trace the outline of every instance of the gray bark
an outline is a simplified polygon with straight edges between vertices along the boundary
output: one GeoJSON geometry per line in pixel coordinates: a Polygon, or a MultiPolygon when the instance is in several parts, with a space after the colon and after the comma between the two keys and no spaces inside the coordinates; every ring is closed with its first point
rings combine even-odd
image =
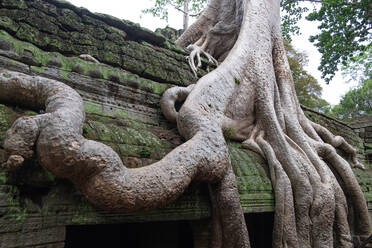
{"type": "Polygon", "coordinates": [[[189,1],[185,1],[184,3],[183,16],[183,30],[186,30],[188,28],[189,24],[189,1]]]}

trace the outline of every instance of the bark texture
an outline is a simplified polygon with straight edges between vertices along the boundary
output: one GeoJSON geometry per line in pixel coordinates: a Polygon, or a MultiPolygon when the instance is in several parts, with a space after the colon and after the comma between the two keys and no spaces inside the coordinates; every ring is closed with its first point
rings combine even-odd
{"type": "Polygon", "coordinates": [[[15,170],[27,159],[37,156],[39,163],[56,176],[69,179],[78,185],[89,201],[99,207],[114,211],[126,212],[146,210],[164,205],[174,200],[182,193],[193,179],[209,183],[213,212],[213,233],[211,247],[240,248],[249,246],[249,239],[239,198],[235,176],[231,167],[225,136],[243,142],[244,146],[257,152],[267,159],[275,192],[275,224],[273,236],[273,247],[353,247],[353,235],[366,238],[370,231],[366,202],[349,164],[336,153],[335,147],[339,147],[349,154],[352,161],[356,166],[361,166],[356,159],[356,151],[340,137],[335,137],[323,127],[309,121],[302,111],[297,99],[281,36],[279,10],[279,0],[211,0],[207,8],[197,22],[190,26],[176,43],[186,46],[191,44],[212,55],[221,63],[216,69],[202,78],[193,86],[186,88],[176,87],[165,92],[161,104],[164,114],[169,120],[177,122],[179,131],[188,141],[172,151],[160,161],[149,166],[135,169],[127,169],[113,150],[106,145],[82,138],[82,127],[84,119],[84,107],[81,97],[71,88],[57,81],[4,70],[0,70],[0,101],[24,105],[36,109],[45,109],[45,114],[18,119],[7,133],[4,146],[10,155],[6,167],[15,170]],[[178,113],[174,107],[175,101],[185,101],[178,113]],[[350,215],[354,216],[353,224],[349,224],[348,219],[350,215]],[[346,196],[351,199],[349,205],[346,196]]]}
{"type": "MultiPolygon", "coordinates": [[[[178,116],[178,125],[182,126],[185,112],[201,109],[209,114],[200,113],[204,118],[199,122],[210,123],[207,119],[214,119],[229,137],[243,142],[244,146],[263,155],[268,161],[276,198],[275,225],[273,236],[273,247],[353,247],[353,235],[367,238],[370,231],[366,202],[348,162],[338,155],[335,148],[340,148],[350,155],[350,159],[354,166],[364,168],[356,159],[356,151],[341,137],[335,137],[325,128],[308,120],[302,111],[297,99],[281,35],[279,9],[279,1],[271,0],[232,1],[216,0],[211,2],[203,14],[176,42],[180,45],[186,46],[192,43],[222,62],[216,70],[199,80],[187,99],[178,116]],[[351,225],[348,221],[348,215],[354,215],[355,222],[351,225]],[[348,206],[346,196],[350,197],[352,204],[348,206]]],[[[221,213],[225,209],[215,208],[221,213]]]]}

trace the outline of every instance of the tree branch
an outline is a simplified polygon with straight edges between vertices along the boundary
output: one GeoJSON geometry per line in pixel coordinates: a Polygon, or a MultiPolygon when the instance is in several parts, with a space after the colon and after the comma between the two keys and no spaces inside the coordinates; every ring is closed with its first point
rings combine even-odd
{"type": "Polygon", "coordinates": [[[196,17],[200,16],[203,11],[201,11],[197,13],[190,14],[189,12],[186,12],[180,8],[176,5],[172,3],[168,3],[177,10],[183,13],[184,14],[186,14],[191,17],[196,17]]]}
{"type": "MultiPolygon", "coordinates": [[[[293,1],[304,2],[318,3],[322,4],[326,2],[325,0],[295,0],[293,1]]],[[[350,6],[354,7],[359,3],[356,1],[352,1],[354,2],[346,2],[342,4],[339,5],[350,6]]],[[[292,1],[293,0],[290,0],[288,1],[285,2],[288,3],[292,1]]],[[[288,4],[283,4],[283,7],[287,5],[288,4]]]]}

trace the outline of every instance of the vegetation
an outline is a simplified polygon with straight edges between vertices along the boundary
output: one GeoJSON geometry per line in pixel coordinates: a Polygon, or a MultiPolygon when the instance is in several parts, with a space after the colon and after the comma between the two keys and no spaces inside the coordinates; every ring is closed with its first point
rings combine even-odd
{"type": "Polygon", "coordinates": [[[351,90],[344,95],[341,100],[340,103],[332,108],[332,115],[341,120],[346,121],[350,121],[366,115],[372,115],[372,79],[368,79],[363,82],[360,86],[356,88],[351,90]]]}
{"type": "Polygon", "coordinates": [[[168,11],[169,11],[168,7],[172,7],[183,14],[183,29],[186,30],[189,24],[189,17],[198,17],[201,13],[204,8],[205,8],[207,0],[155,0],[155,4],[151,7],[144,10],[143,9],[143,13],[149,13],[155,16],[168,21],[168,11]]]}
{"type": "MultiPolygon", "coordinates": [[[[310,11],[308,7],[304,7],[301,2],[309,2],[314,4],[314,7],[305,19],[320,22],[319,28],[320,33],[311,37],[310,40],[318,49],[322,56],[320,65],[318,69],[322,72],[322,77],[328,84],[340,68],[346,73],[352,76],[356,76],[354,68],[371,68],[372,57],[371,52],[372,47],[371,43],[372,33],[371,31],[372,23],[371,13],[372,5],[369,0],[361,0],[359,1],[347,0],[281,0],[281,9],[282,15],[281,20],[283,37],[287,40],[291,42],[291,36],[300,33],[298,22],[305,14],[310,11]]],[[[188,16],[199,16],[206,4],[207,0],[155,0],[154,6],[143,11],[166,20],[168,17],[168,7],[173,7],[184,14],[184,31],[188,25],[188,16]]]]}
{"type": "Polygon", "coordinates": [[[343,67],[354,63],[356,57],[363,57],[368,58],[359,63],[368,63],[370,68],[371,62],[371,42],[372,34],[371,30],[372,24],[371,12],[372,6],[371,1],[367,0],[361,0],[357,1],[351,0],[284,0],[281,4],[284,15],[282,18],[284,36],[288,38],[291,34],[299,32],[297,22],[308,9],[301,6],[300,2],[310,2],[314,3],[314,7],[312,11],[306,18],[307,20],[320,22],[319,28],[320,33],[311,37],[310,40],[318,49],[322,56],[319,68],[325,81],[329,83],[342,64],[343,67]]]}
{"type": "Polygon", "coordinates": [[[292,75],[298,99],[301,104],[322,113],[329,113],[331,107],[329,103],[321,97],[322,90],[321,86],[316,79],[307,72],[304,68],[307,63],[307,56],[303,53],[296,51],[293,47],[289,42],[284,42],[287,53],[288,60],[292,75]]]}

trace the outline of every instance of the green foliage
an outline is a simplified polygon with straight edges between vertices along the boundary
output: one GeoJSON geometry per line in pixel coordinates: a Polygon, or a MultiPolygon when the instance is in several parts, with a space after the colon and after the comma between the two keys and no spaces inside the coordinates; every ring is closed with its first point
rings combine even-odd
{"type": "Polygon", "coordinates": [[[322,88],[314,77],[309,74],[305,71],[304,67],[308,63],[306,55],[302,53],[297,51],[287,42],[285,42],[288,60],[290,67],[295,86],[296,93],[300,103],[310,108],[323,113],[328,113],[331,107],[329,103],[325,100],[321,98],[322,88]]]}
{"type": "Polygon", "coordinates": [[[344,95],[341,100],[340,103],[332,108],[332,113],[335,117],[344,121],[350,121],[366,115],[372,115],[372,78],[364,81],[360,86],[356,88],[351,90],[344,95]]]}
{"type": "Polygon", "coordinates": [[[160,17],[160,18],[165,20],[168,21],[168,7],[172,7],[181,12],[183,12],[185,2],[189,6],[189,10],[188,15],[191,16],[198,16],[205,7],[207,2],[207,0],[152,0],[152,2],[155,1],[153,7],[148,8],[142,11],[144,13],[149,13],[156,17],[160,17]]]}
{"type": "Polygon", "coordinates": [[[372,45],[369,45],[369,46],[366,52],[359,55],[353,57],[349,60],[348,60],[346,65],[342,66],[343,77],[344,76],[349,78],[349,82],[351,80],[355,81],[362,82],[371,78],[372,78],[372,45]]]}
{"type": "Polygon", "coordinates": [[[307,7],[303,7],[299,5],[299,1],[297,0],[283,0],[280,2],[281,6],[282,14],[281,18],[282,24],[282,32],[283,38],[291,42],[291,35],[296,34],[294,35],[299,35],[300,33],[300,29],[297,24],[298,22],[302,17],[303,13],[307,12],[309,10],[307,7]]]}
{"type": "Polygon", "coordinates": [[[322,0],[320,8],[314,10],[307,16],[307,20],[321,22],[318,27],[321,33],[310,37],[310,41],[314,43],[322,55],[321,62],[319,68],[322,72],[322,76],[327,83],[332,79],[338,69],[339,64],[346,66],[352,62],[354,57],[358,56],[363,57],[367,56],[370,65],[371,57],[370,49],[372,36],[371,27],[372,23],[371,12],[372,5],[370,0],[361,0],[357,1],[351,0],[322,0]]]}
{"type": "MultiPolygon", "coordinates": [[[[371,40],[372,34],[371,30],[372,24],[371,11],[372,5],[370,0],[301,0],[304,2],[310,2],[314,4],[313,10],[306,18],[307,20],[320,22],[319,28],[320,33],[310,37],[310,41],[314,43],[320,53],[322,54],[321,63],[318,69],[322,72],[322,77],[327,83],[331,81],[339,67],[349,76],[354,80],[356,77],[360,78],[360,69],[364,69],[369,68],[370,72],[372,58],[371,53],[371,40]]],[[[291,35],[300,33],[297,23],[308,9],[301,4],[299,0],[281,0],[282,20],[282,30],[284,38],[291,41],[291,35]]]]}

